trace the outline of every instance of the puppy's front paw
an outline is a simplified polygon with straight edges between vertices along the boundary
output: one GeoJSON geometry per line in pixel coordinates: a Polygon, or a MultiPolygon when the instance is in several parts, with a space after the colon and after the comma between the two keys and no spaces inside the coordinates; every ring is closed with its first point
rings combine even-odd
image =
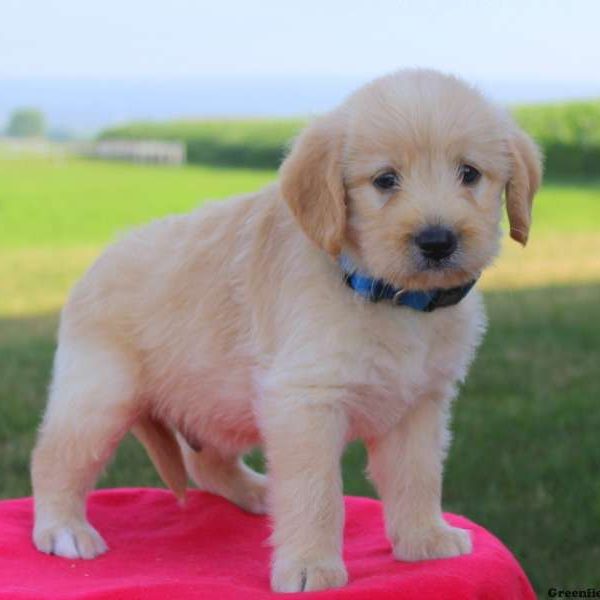
{"type": "Polygon", "coordinates": [[[294,561],[276,560],[273,565],[271,580],[272,590],[276,592],[294,592],[313,591],[341,587],[347,583],[348,578],[346,569],[341,559],[336,558],[328,560],[316,560],[294,561]]]}
{"type": "Polygon", "coordinates": [[[90,524],[84,521],[62,526],[54,526],[44,527],[39,525],[35,527],[33,537],[34,545],[42,552],[72,559],[91,559],[105,552],[108,548],[101,536],[90,524]]]}
{"type": "Polygon", "coordinates": [[[406,561],[415,561],[439,558],[447,558],[470,553],[472,549],[470,532],[463,529],[452,527],[444,523],[425,529],[419,530],[399,536],[394,543],[394,555],[396,559],[406,561]]]}

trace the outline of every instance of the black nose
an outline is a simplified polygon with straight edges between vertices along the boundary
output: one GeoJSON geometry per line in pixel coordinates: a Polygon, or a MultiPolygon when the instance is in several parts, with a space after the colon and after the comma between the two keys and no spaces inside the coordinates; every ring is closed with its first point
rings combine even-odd
{"type": "Polygon", "coordinates": [[[432,226],[421,231],[415,238],[415,242],[420,249],[422,253],[426,258],[434,260],[440,260],[448,257],[456,250],[457,244],[457,237],[450,229],[439,226],[432,226]]]}

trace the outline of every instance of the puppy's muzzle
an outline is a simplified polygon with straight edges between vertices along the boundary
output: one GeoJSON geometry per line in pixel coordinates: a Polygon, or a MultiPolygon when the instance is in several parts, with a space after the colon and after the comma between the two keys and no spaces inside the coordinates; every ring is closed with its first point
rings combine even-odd
{"type": "Polygon", "coordinates": [[[449,258],[456,250],[458,243],[456,234],[448,228],[440,226],[431,226],[424,229],[416,236],[414,240],[423,257],[430,261],[439,261],[449,258]]]}

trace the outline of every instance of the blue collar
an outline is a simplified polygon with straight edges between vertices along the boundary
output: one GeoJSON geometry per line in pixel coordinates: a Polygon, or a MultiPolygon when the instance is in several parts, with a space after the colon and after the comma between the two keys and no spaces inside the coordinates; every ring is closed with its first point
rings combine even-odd
{"type": "Polygon", "coordinates": [[[339,264],[342,269],[345,283],[359,295],[373,302],[378,302],[382,300],[389,300],[394,306],[407,306],[415,310],[425,312],[431,312],[439,308],[457,305],[464,298],[476,283],[476,278],[463,286],[446,289],[440,288],[429,290],[405,290],[394,286],[382,279],[376,279],[359,271],[348,256],[342,254],[339,259],[339,264]]]}

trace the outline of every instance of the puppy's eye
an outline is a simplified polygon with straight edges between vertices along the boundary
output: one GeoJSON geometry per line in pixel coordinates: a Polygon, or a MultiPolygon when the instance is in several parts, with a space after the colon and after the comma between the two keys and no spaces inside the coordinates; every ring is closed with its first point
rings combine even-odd
{"type": "Polygon", "coordinates": [[[459,170],[459,174],[461,182],[464,185],[470,186],[474,185],[478,182],[481,177],[481,173],[474,167],[467,164],[462,164],[459,170]]]}
{"type": "Polygon", "coordinates": [[[399,186],[399,177],[397,173],[393,171],[387,171],[376,176],[373,180],[373,185],[377,188],[384,191],[388,191],[399,186]]]}

